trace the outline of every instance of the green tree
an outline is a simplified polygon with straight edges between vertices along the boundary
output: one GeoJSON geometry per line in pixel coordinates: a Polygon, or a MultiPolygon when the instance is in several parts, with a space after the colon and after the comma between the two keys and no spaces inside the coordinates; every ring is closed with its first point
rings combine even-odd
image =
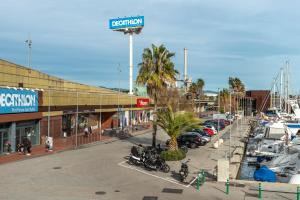
{"type": "Polygon", "coordinates": [[[169,108],[158,111],[157,116],[157,125],[159,125],[170,137],[169,151],[174,151],[178,150],[177,138],[180,134],[189,129],[194,128],[198,128],[199,126],[200,121],[199,119],[194,117],[193,113],[187,112],[173,112],[173,110],[170,105],[167,107],[169,108]]]}
{"type": "MultiPolygon", "coordinates": [[[[189,91],[192,95],[192,106],[194,110],[195,101],[194,103],[195,99],[196,99],[200,100],[203,96],[203,90],[205,83],[203,79],[197,79],[197,81],[192,83],[189,88],[189,91]]],[[[199,102],[196,106],[196,108],[197,110],[199,106],[199,102]]]]}
{"type": "Polygon", "coordinates": [[[220,112],[223,112],[221,111],[225,112],[229,111],[229,103],[230,99],[229,101],[230,95],[228,89],[222,89],[224,90],[220,91],[220,112]]]}
{"type": "Polygon", "coordinates": [[[176,80],[176,76],[178,73],[174,67],[174,63],[170,60],[175,54],[169,51],[164,45],[156,46],[153,43],[152,46],[153,47],[144,49],[142,57],[142,61],[139,65],[139,72],[137,78],[137,84],[146,86],[148,95],[152,98],[154,102],[153,131],[152,146],[156,146],[156,135],[157,133],[156,116],[159,94],[162,89],[174,84],[176,80]]]}
{"type": "Polygon", "coordinates": [[[228,84],[229,82],[229,88],[233,90],[234,93],[241,95],[243,95],[245,91],[245,87],[244,83],[238,78],[236,77],[229,77],[228,84]]]}
{"type": "Polygon", "coordinates": [[[229,82],[229,87],[232,91],[233,92],[232,94],[234,98],[232,100],[232,107],[237,111],[239,107],[239,100],[240,98],[245,96],[245,86],[244,84],[239,78],[235,77],[229,77],[228,84],[229,82]]]}

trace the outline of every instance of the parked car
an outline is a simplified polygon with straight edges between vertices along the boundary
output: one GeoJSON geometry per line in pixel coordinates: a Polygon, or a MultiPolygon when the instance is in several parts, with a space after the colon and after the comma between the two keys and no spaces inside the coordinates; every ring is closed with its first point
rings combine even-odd
{"type": "Polygon", "coordinates": [[[204,128],[208,128],[213,130],[214,135],[217,134],[217,131],[213,125],[205,125],[204,128]]]}
{"type": "Polygon", "coordinates": [[[218,121],[212,120],[208,120],[206,121],[205,121],[203,125],[206,126],[212,126],[216,129],[215,130],[223,130],[225,127],[224,123],[223,123],[219,121],[219,124],[218,121]],[[219,129],[218,128],[219,126],[219,129]]]}
{"type": "Polygon", "coordinates": [[[200,129],[192,129],[188,132],[195,132],[200,134],[202,139],[206,141],[207,143],[211,141],[211,136],[202,130],[200,129]]]}
{"type": "Polygon", "coordinates": [[[210,136],[213,136],[214,135],[214,131],[212,129],[208,128],[203,128],[203,131],[210,136]]]}
{"type": "Polygon", "coordinates": [[[178,137],[177,136],[177,141],[179,146],[184,145],[188,146],[188,147],[193,149],[206,144],[207,142],[204,140],[202,138],[200,134],[195,132],[188,132],[184,133],[178,137]]]}

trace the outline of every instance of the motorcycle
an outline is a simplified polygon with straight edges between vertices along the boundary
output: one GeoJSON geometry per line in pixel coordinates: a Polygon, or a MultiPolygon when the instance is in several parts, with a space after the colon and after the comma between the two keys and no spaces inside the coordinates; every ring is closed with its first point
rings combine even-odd
{"type": "Polygon", "coordinates": [[[170,171],[170,167],[169,166],[165,161],[165,160],[161,158],[157,151],[157,150],[152,148],[147,151],[146,151],[145,155],[145,159],[144,164],[145,168],[153,170],[158,170],[164,172],[164,173],[168,173],[170,171]]]}
{"type": "Polygon", "coordinates": [[[184,181],[187,177],[189,173],[188,165],[187,164],[190,160],[190,159],[185,162],[182,162],[181,164],[181,168],[179,172],[181,182],[185,182],[184,181]]]}
{"type": "Polygon", "coordinates": [[[143,146],[141,145],[137,145],[139,146],[133,146],[131,149],[131,155],[130,155],[128,163],[131,165],[136,165],[138,166],[144,164],[145,160],[145,150],[143,146]]]}
{"type": "Polygon", "coordinates": [[[159,170],[165,173],[168,173],[170,171],[170,167],[165,161],[165,160],[159,157],[158,157],[156,161],[156,166],[157,170],[159,170]]]}

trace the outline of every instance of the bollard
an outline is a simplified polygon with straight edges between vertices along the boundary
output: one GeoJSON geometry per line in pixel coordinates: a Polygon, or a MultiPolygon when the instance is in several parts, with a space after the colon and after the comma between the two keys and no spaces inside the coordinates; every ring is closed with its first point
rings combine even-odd
{"type": "Polygon", "coordinates": [[[203,169],[202,171],[202,185],[204,185],[205,181],[205,173],[203,169]]]}
{"type": "Polygon", "coordinates": [[[227,179],[225,186],[226,184],[226,193],[228,196],[229,192],[229,179],[227,179]]]}
{"type": "Polygon", "coordinates": [[[258,198],[261,199],[262,197],[262,187],[260,182],[259,185],[259,189],[258,187],[259,191],[258,198]]]}
{"type": "Polygon", "coordinates": [[[198,192],[199,191],[200,185],[200,174],[198,174],[197,187],[198,192]]]}
{"type": "Polygon", "coordinates": [[[300,200],[300,190],[298,185],[297,187],[297,194],[296,192],[297,196],[297,200],[300,200]]]}

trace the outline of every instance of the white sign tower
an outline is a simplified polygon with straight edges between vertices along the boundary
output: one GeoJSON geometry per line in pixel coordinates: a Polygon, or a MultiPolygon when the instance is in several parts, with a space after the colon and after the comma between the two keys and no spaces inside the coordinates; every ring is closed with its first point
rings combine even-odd
{"type": "Polygon", "coordinates": [[[109,21],[109,28],[115,31],[119,31],[129,35],[129,94],[133,94],[133,38],[132,38],[134,33],[139,34],[144,26],[144,16],[139,16],[135,17],[130,17],[111,19],[109,21]]]}

